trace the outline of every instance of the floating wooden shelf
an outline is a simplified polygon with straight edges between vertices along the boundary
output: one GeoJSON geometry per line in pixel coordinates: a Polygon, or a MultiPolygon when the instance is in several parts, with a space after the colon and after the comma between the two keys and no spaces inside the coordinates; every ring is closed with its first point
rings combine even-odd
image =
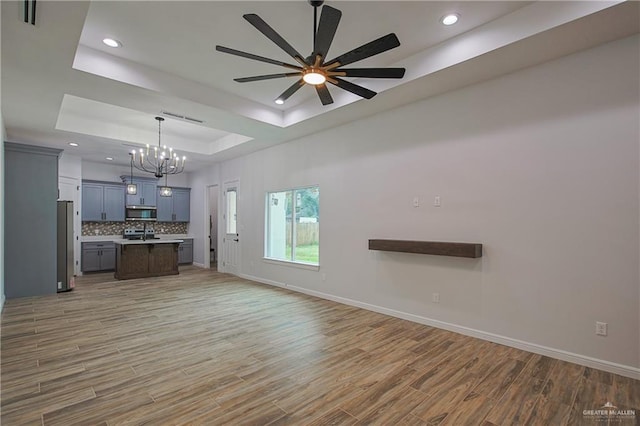
{"type": "Polygon", "coordinates": [[[478,258],[482,256],[482,244],[476,243],[440,242],[426,241],[390,240],[388,239],[369,239],[369,250],[400,252],[424,254],[448,256],[471,258],[478,258]]]}

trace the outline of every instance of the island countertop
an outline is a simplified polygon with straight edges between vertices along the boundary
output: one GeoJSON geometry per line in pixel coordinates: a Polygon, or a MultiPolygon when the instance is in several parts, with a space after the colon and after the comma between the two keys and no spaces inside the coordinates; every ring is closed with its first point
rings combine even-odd
{"type": "Polygon", "coordinates": [[[183,243],[184,240],[180,239],[165,239],[161,238],[159,239],[135,240],[121,239],[113,240],[114,244],[127,245],[153,244],[155,244],[183,243]]]}

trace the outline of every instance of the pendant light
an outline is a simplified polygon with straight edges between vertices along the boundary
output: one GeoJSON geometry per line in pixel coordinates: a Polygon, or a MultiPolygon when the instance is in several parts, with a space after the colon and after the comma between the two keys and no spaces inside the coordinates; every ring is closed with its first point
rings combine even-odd
{"type": "Polygon", "coordinates": [[[165,174],[165,185],[160,187],[160,191],[159,192],[160,196],[165,197],[171,197],[172,195],[172,188],[168,186],[167,179],[168,175],[165,174]]]}
{"type": "Polygon", "coordinates": [[[132,156],[131,162],[130,179],[130,180],[128,184],[127,183],[127,188],[126,190],[128,195],[136,195],[137,193],[137,186],[133,181],[133,156],[135,155],[135,151],[131,151],[133,152],[129,154],[132,156]]]}

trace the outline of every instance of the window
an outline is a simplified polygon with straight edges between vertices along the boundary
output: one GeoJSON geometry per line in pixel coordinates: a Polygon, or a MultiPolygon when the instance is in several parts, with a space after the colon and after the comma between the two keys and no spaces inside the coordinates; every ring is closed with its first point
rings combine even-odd
{"type": "Polygon", "coordinates": [[[310,187],[267,193],[266,202],[266,219],[265,258],[314,265],[319,265],[319,186],[310,187]]]}
{"type": "Polygon", "coordinates": [[[227,194],[226,201],[227,199],[226,232],[228,234],[237,234],[237,205],[236,207],[237,199],[237,192],[236,188],[229,188],[227,190],[227,194]]]}

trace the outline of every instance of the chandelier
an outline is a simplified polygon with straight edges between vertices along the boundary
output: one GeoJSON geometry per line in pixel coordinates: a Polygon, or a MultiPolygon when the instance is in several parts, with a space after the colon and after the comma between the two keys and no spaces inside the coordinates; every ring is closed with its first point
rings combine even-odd
{"type": "Polygon", "coordinates": [[[157,178],[161,178],[165,175],[183,173],[186,159],[186,155],[180,159],[177,153],[173,151],[173,148],[161,145],[161,124],[164,118],[160,117],[154,117],[158,122],[158,146],[154,146],[152,152],[148,143],[146,146],[146,152],[142,147],[137,153],[134,149],[131,153],[131,164],[137,169],[149,173],[153,173],[157,178]]]}
{"type": "MultiPolygon", "coordinates": [[[[186,155],[180,159],[177,153],[173,151],[173,148],[161,145],[161,124],[164,118],[160,117],[154,117],[158,122],[158,147],[154,146],[152,152],[148,143],[146,149],[140,148],[138,153],[134,149],[130,154],[131,167],[145,172],[154,174],[157,179],[165,177],[165,186],[160,188],[160,196],[172,196],[172,189],[167,185],[167,177],[171,174],[178,174],[183,172],[186,159],[186,155]]],[[[131,191],[136,191],[134,186],[131,181],[131,191]]],[[[129,192],[129,186],[127,193],[136,193],[134,192],[129,192]]]]}

